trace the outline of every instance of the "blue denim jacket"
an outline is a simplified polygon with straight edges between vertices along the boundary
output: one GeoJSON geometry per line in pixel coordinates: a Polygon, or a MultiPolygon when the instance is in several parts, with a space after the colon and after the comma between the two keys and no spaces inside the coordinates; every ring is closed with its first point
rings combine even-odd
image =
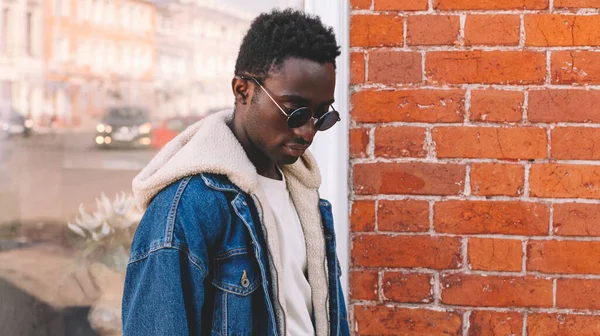
{"type": "MultiPolygon", "coordinates": [[[[187,335],[278,335],[279,327],[276,322],[269,266],[270,262],[257,211],[251,196],[241,191],[224,176],[205,173],[184,178],[162,190],[151,202],[135,234],[128,266],[123,297],[123,332],[124,336],[187,335]]],[[[340,282],[341,270],[337,261],[333,218],[329,201],[321,200],[319,205],[326,239],[326,248],[329,282],[329,335],[349,335],[347,312],[340,282]]]]}

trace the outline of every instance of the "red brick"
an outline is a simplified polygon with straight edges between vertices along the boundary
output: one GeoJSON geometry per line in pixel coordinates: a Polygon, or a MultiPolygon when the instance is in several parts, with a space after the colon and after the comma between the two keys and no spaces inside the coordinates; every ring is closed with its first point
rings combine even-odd
{"type": "Polygon", "coordinates": [[[526,127],[503,128],[491,127],[437,127],[432,130],[433,140],[436,144],[437,157],[442,158],[487,158],[510,159],[524,159],[547,158],[547,137],[546,130],[542,128],[526,127]]]}
{"type": "Polygon", "coordinates": [[[378,300],[378,273],[375,271],[366,271],[354,270],[350,272],[350,293],[351,297],[355,300],[371,300],[373,301],[378,300]]]}
{"type": "Polygon", "coordinates": [[[600,2],[597,0],[555,0],[554,5],[555,8],[600,8],[600,2]]]}
{"type": "Polygon", "coordinates": [[[464,114],[464,91],[460,90],[399,90],[397,91],[360,91],[352,94],[352,116],[355,121],[368,123],[385,122],[418,122],[437,123],[462,122],[464,114]]]}
{"type": "Polygon", "coordinates": [[[545,81],[546,71],[546,58],[545,53],[529,51],[441,51],[437,52],[428,52],[426,59],[426,76],[431,83],[454,84],[541,84],[545,81]]]}
{"type": "Polygon", "coordinates": [[[460,20],[458,16],[438,15],[419,15],[415,16],[409,16],[407,19],[407,45],[452,45],[457,43],[460,33],[460,20]]]}
{"type": "Polygon", "coordinates": [[[496,234],[519,235],[547,235],[549,222],[549,209],[546,205],[537,203],[513,201],[457,201],[437,202],[434,206],[434,231],[439,232],[461,234],[496,234]]]}
{"type": "Polygon", "coordinates": [[[508,239],[472,238],[468,240],[468,261],[470,268],[475,270],[520,272],[522,269],[522,262],[523,258],[522,243],[520,240],[508,239]]]}
{"type": "Polygon", "coordinates": [[[572,127],[559,127],[552,130],[551,137],[552,140],[551,157],[555,159],[588,160],[596,160],[600,159],[600,147],[596,148],[596,144],[600,142],[600,129],[596,128],[572,127]]]}
{"type": "Polygon", "coordinates": [[[520,37],[520,17],[516,15],[468,15],[465,24],[465,45],[518,45],[520,37]]]}
{"type": "Polygon", "coordinates": [[[364,83],[366,78],[365,66],[366,62],[364,53],[360,52],[352,52],[350,56],[350,84],[357,84],[364,83]]]}
{"type": "Polygon", "coordinates": [[[559,308],[584,309],[592,309],[596,310],[600,309],[600,280],[580,279],[557,279],[556,300],[556,306],[559,308]]]}
{"type": "Polygon", "coordinates": [[[600,101],[600,91],[593,91],[570,89],[563,90],[557,89],[550,89],[546,90],[534,90],[530,92],[529,97],[528,119],[532,122],[544,122],[548,123],[561,122],[600,122],[600,104],[597,103],[600,101]]]}
{"type": "Polygon", "coordinates": [[[369,129],[365,128],[350,129],[350,137],[349,146],[350,152],[349,154],[351,158],[362,158],[367,157],[367,149],[369,142],[369,129]]]}
{"type": "Polygon", "coordinates": [[[403,303],[429,303],[433,302],[433,291],[432,287],[433,277],[431,274],[405,273],[395,272],[385,272],[382,283],[383,285],[383,292],[385,300],[403,303]]]}
{"type": "Polygon", "coordinates": [[[460,194],[463,189],[463,185],[465,176],[465,166],[457,164],[443,164],[410,162],[412,163],[390,163],[354,164],[354,189],[357,194],[401,194],[424,195],[455,195],[460,194]]]}
{"type": "Polygon", "coordinates": [[[394,15],[352,15],[350,21],[350,45],[353,47],[367,47],[390,46],[404,46],[404,24],[403,17],[394,15]]]}
{"type": "Polygon", "coordinates": [[[524,168],[522,165],[510,164],[486,163],[473,163],[471,167],[471,191],[473,195],[482,196],[496,196],[500,195],[513,196],[519,196],[523,194],[524,182],[524,168]]]}
{"type": "Polygon", "coordinates": [[[388,11],[409,11],[428,10],[428,0],[375,0],[375,10],[388,11]]]}
{"type": "Polygon", "coordinates": [[[489,90],[476,90],[471,92],[470,118],[472,121],[487,122],[518,122],[522,120],[523,115],[524,93],[519,91],[489,90]]]}
{"type": "Polygon", "coordinates": [[[577,274],[600,274],[600,246],[600,242],[576,241],[530,241],[527,250],[528,257],[527,262],[527,270],[548,273],[577,274]]]}
{"type": "Polygon", "coordinates": [[[555,235],[566,236],[600,236],[600,208],[600,204],[564,203],[566,204],[553,204],[554,211],[553,224],[555,235]]]}
{"type": "Polygon", "coordinates": [[[556,84],[579,84],[583,85],[590,84],[600,84],[600,53],[587,51],[557,51],[552,53],[551,71],[552,75],[552,82],[556,84]]]}
{"type": "Polygon", "coordinates": [[[525,15],[524,21],[526,36],[525,45],[530,46],[596,46],[600,45],[600,16],[596,15],[591,16],[583,15],[538,14],[532,15],[525,15]]]}
{"type": "Polygon", "coordinates": [[[531,10],[536,9],[548,9],[548,0],[479,0],[475,1],[471,0],[434,0],[434,9],[439,10],[499,10],[522,9],[527,9],[531,10]]]}
{"type": "Polygon", "coordinates": [[[406,336],[429,335],[453,335],[458,336],[462,335],[462,316],[455,312],[438,311],[422,309],[413,309],[382,306],[363,306],[355,305],[354,310],[357,335],[401,335],[406,336]]]}
{"type": "Polygon", "coordinates": [[[454,269],[458,267],[461,259],[460,254],[461,244],[459,238],[449,237],[414,236],[365,235],[355,237],[353,240],[352,259],[353,265],[367,267],[417,267],[437,269],[454,269]]]}
{"type": "Polygon", "coordinates": [[[379,208],[377,212],[378,220],[378,230],[383,231],[408,232],[425,232],[429,230],[429,205],[427,201],[407,200],[391,201],[379,200],[379,208]]]}
{"type": "Polygon", "coordinates": [[[495,336],[506,335],[521,335],[523,324],[523,316],[521,313],[511,312],[506,313],[504,312],[482,311],[473,311],[470,316],[469,336],[478,336],[491,335],[495,336]]]}
{"type": "Polygon", "coordinates": [[[373,0],[350,0],[351,9],[357,9],[355,10],[366,9],[370,9],[372,1],[375,1],[373,0]]]}
{"type": "Polygon", "coordinates": [[[537,336],[595,336],[600,335],[600,316],[571,315],[557,314],[551,314],[533,313],[528,316],[527,329],[528,335],[537,336]]]}
{"type": "Polygon", "coordinates": [[[353,202],[352,206],[351,215],[350,222],[351,220],[351,230],[354,232],[362,232],[373,231],[375,226],[375,201],[365,200],[359,200],[353,202]]]}
{"type": "Polygon", "coordinates": [[[426,140],[425,137],[426,129],[419,127],[380,127],[375,130],[375,156],[380,157],[396,158],[399,157],[418,157],[422,158],[427,156],[426,140]]]}
{"type": "Polygon", "coordinates": [[[419,83],[422,81],[421,58],[421,54],[417,52],[407,52],[383,50],[369,51],[368,68],[367,81],[373,83],[392,84],[409,83],[419,83]]]}
{"type": "Polygon", "coordinates": [[[572,198],[589,198],[600,199],[600,166],[592,165],[547,164],[536,164],[532,166],[530,174],[530,187],[531,195],[537,197],[572,198]]]}
{"type": "Polygon", "coordinates": [[[440,280],[442,289],[441,298],[442,303],[454,305],[475,306],[506,307],[551,307],[553,303],[553,287],[552,280],[527,276],[525,277],[488,276],[461,274],[448,274],[441,276],[440,280]]]}

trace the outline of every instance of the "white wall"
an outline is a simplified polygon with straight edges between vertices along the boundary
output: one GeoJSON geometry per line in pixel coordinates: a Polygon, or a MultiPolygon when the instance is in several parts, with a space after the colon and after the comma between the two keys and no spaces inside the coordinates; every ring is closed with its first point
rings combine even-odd
{"type": "Polygon", "coordinates": [[[342,269],[342,284],[347,298],[348,290],[349,250],[349,224],[348,191],[349,148],[348,142],[349,136],[349,54],[349,9],[347,0],[305,0],[305,10],[309,13],[318,15],[325,24],[333,27],[337,41],[341,48],[342,53],[337,60],[337,77],[334,107],[340,112],[342,120],[330,130],[317,134],[311,150],[318,161],[322,176],[321,197],[327,199],[332,203],[335,223],[337,242],[337,250],[342,269]]]}

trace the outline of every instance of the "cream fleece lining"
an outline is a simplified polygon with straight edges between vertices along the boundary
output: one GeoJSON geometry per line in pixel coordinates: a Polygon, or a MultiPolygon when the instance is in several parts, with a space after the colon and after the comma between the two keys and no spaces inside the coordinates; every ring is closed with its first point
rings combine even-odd
{"type": "MultiPolygon", "coordinates": [[[[233,111],[229,110],[214,114],[191,126],[166,145],[134,179],[132,185],[135,198],[139,207],[145,210],[155,195],[168,185],[184,177],[201,173],[210,173],[226,175],[232,183],[253,197],[260,212],[269,252],[273,262],[270,269],[274,291],[279,306],[275,310],[281,335],[285,335],[284,325],[285,307],[282,289],[284,285],[278,274],[282,269],[279,251],[279,241],[274,216],[258,183],[258,176],[255,168],[248,158],[241,145],[228,126],[233,116],[233,111]]],[[[316,335],[329,335],[328,288],[324,235],[319,208],[319,198],[317,190],[322,182],[315,158],[307,151],[303,157],[294,164],[282,167],[290,194],[299,216],[306,242],[309,282],[311,287],[316,335]]]]}

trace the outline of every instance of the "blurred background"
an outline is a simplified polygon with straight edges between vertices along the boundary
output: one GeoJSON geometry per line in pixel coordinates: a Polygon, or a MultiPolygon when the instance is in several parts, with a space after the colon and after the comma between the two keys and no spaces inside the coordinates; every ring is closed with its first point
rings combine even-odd
{"type": "MultiPolygon", "coordinates": [[[[75,335],[120,334],[114,314],[120,314],[116,306],[104,311],[105,325],[99,322],[92,326],[90,308],[102,300],[107,307],[120,301],[120,269],[114,263],[100,262],[108,269],[80,263],[79,252],[100,239],[67,227],[69,222],[91,230],[106,228],[105,237],[111,237],[119,231],[106,223],[111,215],[131,216],[127,211],[135,212],[128,202],[132,179],[163,145],[189,125],[212,113],[233,106],[230,84],[239,45],[252,19],[261,12],[276,7],[303,7],[303,0],[154,0],[0,0],[0,335],[75,335]],[[116,287],[108,290],[102,282],[116,276],[116,287]]],[[[104,260],[105,254],[93,260],[104,260]]]]}

